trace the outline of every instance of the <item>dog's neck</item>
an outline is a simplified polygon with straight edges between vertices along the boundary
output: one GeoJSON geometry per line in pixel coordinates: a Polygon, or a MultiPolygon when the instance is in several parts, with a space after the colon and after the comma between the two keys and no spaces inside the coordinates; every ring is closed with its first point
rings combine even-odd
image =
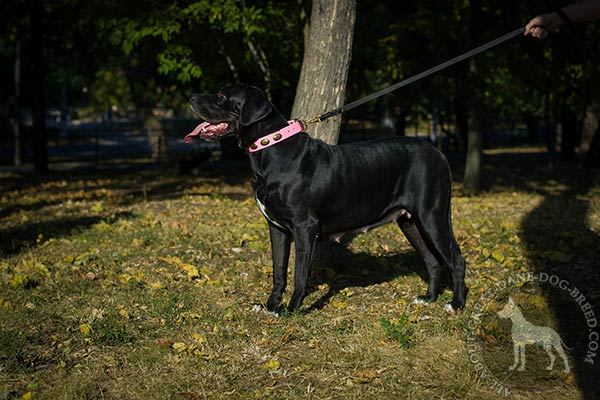
{"type": "Polygon", "coordinates": [[[240,147],[247,149],[253,143],[260,138],[266,135],[277,131],[289,125],[286,119],[274,106],[272,110],[266,117],[255,123],[247,127],[242,127],[240,138],[240,147]]]}

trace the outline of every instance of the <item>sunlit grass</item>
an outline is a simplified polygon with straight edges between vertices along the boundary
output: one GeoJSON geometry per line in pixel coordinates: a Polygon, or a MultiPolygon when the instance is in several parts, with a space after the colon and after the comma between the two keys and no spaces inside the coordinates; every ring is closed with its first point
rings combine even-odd
{"type": "MultiPolygon", "coordinates": [[[[57,399],[92,398],[138,399],[255,398],[457,398],[497,398],[491,389],[478,380],[466,354],[465,335],[470,309],[460,316],[450,316],[441,309],[452,293],[445,291],[438,303],[427,306],[411,304],[412,299],[426,290],[421,261],[396,226],[389,225],[353,239],[346,249],[334,248],[313,273],[314,292],[305,300],[304,312],[281,317],[250,310],[265,300],[271,285],[270,249],[267,226],[252,198],[246,172],[227,171],[192,177],[177,177],[159,171],[130,172],[117,177],[96,177],[91,175],[55,176],[27,183],[19,176],[5,176],[1,184],[0,339],[0,398],[19,398],[30,391],[37,398],[57,399]]],[[[523,219],[542,204],[545,194],[504,184],[478,196],[462,196],[459,184],[453,199],[454,229],[468,264],[467,282],[471,302],[494,282],[516,271],[532,270],[535,264],[577,258],[577,262],[590,264],[593,254],[573,255],[570,247],[590,244],[574,230],[550,252],[543,243],[525,242],[523,219]]],[[[544,385],[536,391],[516,390],[515,398],[579,398],[579,390],[571,375],[545,375],[544,385]]],[[[598,184],[581,195],[589,206],[586,219],[591,229],[599,229],[598,184]]],[[[506,342],[508,325],[489,327],[483,334],[506,342]]],[[[544,304],[534,310],[548,323],[554,321],[552,311],[544,304]]],[[[536,224],[543,230],[547,221],[538,220],[536,224]]],[[[561,180],[552,193],[561,193],[561,180]]],[[[553,190],[552,183],[540,186],[553,190]]]]}

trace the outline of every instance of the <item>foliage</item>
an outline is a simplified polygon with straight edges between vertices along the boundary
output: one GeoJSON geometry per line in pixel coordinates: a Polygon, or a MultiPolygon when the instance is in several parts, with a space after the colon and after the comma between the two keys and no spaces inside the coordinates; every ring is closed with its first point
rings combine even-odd
{"type": "Polygon", "coordinates": [[[386,331],[389,336],[400,343],[403,348],[406,349],[410,347],[412,339],[411,336],[413,333],[413,329],[409,325],[409,316],[406,314],[402,314],[400,317],[394,320],[388,319],[390,318],[382,317],[380,321],[381,325],[386,331]]]}
{"type": "Polygon", "coordinates": [[[91,93],[90,106],[97,114],[104,114],[111,105],[117,106],[119,111],[123,112],[132,108],[133,104],[131,97],[130,90],[123,71],[119,70],[99,70],[96,74],[96,78],[90,89],[91,93]]]}

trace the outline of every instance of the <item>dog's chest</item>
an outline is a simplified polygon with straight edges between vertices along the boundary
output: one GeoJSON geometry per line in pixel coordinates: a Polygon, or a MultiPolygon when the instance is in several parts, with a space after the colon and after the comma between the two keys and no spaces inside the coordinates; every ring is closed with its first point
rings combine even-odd
{"type": "Polygon", "coordinates": [[[255,196],[255,199],[261,212],[266,219],[274,225],[280,228],[285,229],[285,228],[272,217],[270,215],[265,205],[259,200],[257,196],[255,196]]]}

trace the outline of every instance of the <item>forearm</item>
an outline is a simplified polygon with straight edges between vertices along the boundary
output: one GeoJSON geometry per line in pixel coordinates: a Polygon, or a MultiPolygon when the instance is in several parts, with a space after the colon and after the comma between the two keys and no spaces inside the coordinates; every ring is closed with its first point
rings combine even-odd
{"type": "MultiPolygon", "coordinates": [[[[586,0],[563,7],[562,9],[569,19],[575,24],[595,19],[600,17],[600,0],[586,0]]],[[[566,24],[567,23],[555,12],[551,14],[551,20],[552,26],[558,27],[566,24]]]]}

